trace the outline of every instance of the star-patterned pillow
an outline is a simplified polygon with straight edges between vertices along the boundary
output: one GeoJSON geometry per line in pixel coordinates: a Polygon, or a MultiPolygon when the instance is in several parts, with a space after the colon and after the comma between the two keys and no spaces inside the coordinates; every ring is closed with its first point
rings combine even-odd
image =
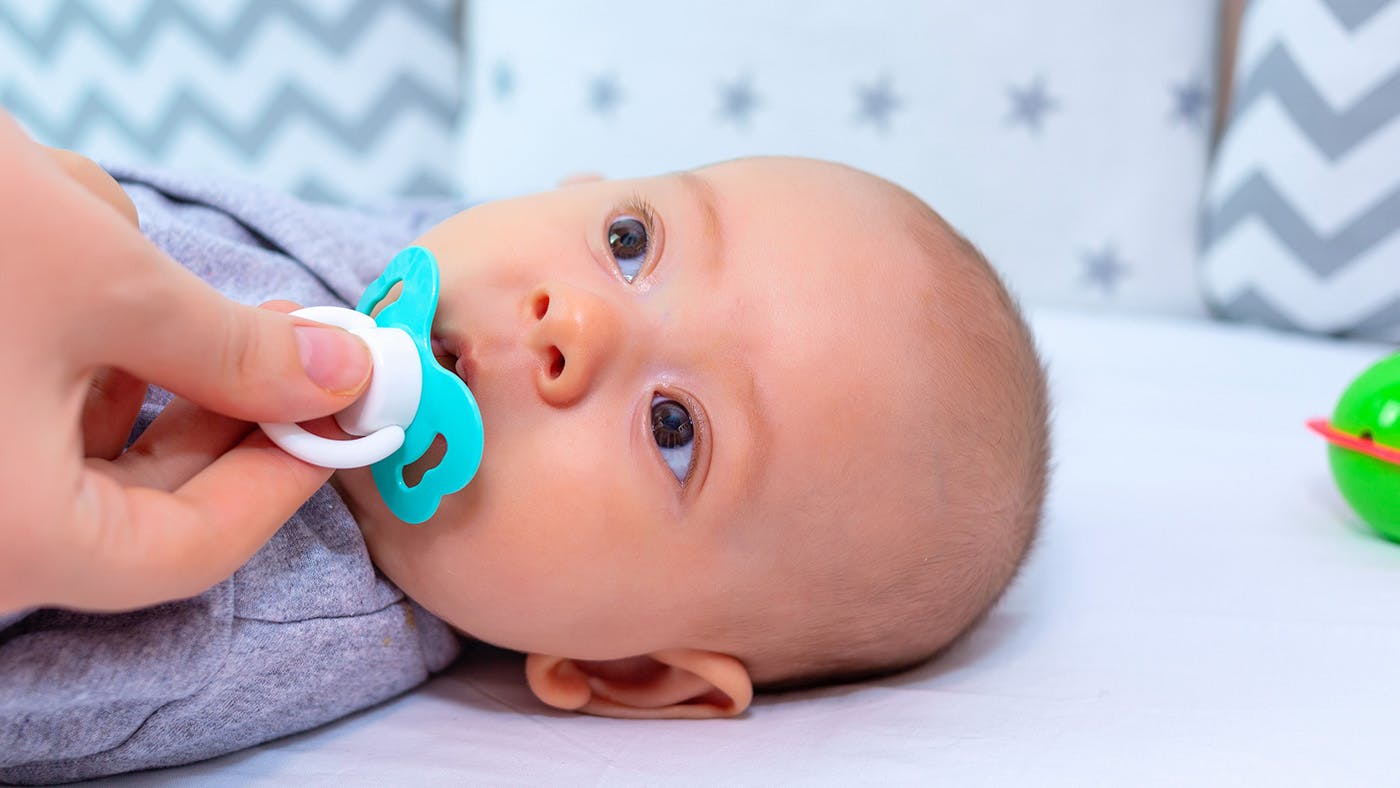
{"type": "Polygon", "coordinates": [[[468,18],[469,114],[460,140],[461,184],[474,199],[549,188],[570,173],[596,171],[615,177],[652,174],[748,154],[793,154],[840,160],[890,178],[918,193],[982,248],[1026,302],[1121,307],[1187,314],[1203,313],[1193,277],[1197,217],[1208,143],[1217,3],[1213,0],[1160,3],[1107,3],[1100,0],[991,0],[974,5],[950,0],[773,4],[730,0],[678,3],[473,0],[468,18]]]}

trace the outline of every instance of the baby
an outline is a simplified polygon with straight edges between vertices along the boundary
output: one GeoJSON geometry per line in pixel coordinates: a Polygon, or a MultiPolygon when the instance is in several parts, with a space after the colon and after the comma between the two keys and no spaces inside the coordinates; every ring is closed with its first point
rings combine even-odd
{"type": "MultiPolygon", "coordinates": [[[[482,408],[486,446],[478,476],[423,525],[406,525],[387,511],[366,468],[339,472],[298,516],[343,506],[357,523],[373,565],[419,607],[419,631],[436,617],[464,635],[526,654],[526,679],[541,702],[558,708],[619,717],[718,717],[743,713],[755,691],[865,678],[920,664],[967,632],[1005,590],[1032,543],[1045,491],[1048,454],[1046,385],[1029,333],[1012,300],[982,255],[918,198],[887,181],[841,165],[794,158],[758,157],[643,180],[578,182],[547,193],[478,205],[419,231],[428,214],[400,222],[398,243],[426,246],[440,263],[442,288],[433,336],[440,363],[464,377],[482,408]]],[[[262,255],[305,264],[279,237],[276,216],[261,225],[229,209],[228,234],[262,255]]],[[[364,265],[325,287],[350,301],[378,271],[364,265]]],[[[127,177],[126,187],[173,194],[153,178],[127,177]]],[[[142,229],[169,250],[180,239],[145,224],[142,229]]],[[[217,263],[180,261],[214,281],[217,263]]],[[[279,560],[279,577],[306,571],[296,560],[279,560]]],[[[174,196],[182,206],[200,201],[196,188],[174,196]]],[[[410,470],[419,474],[438,460],[432,451],[410,470]]],[[[338,275],[308,268],[321,281],[338,275]]]]}

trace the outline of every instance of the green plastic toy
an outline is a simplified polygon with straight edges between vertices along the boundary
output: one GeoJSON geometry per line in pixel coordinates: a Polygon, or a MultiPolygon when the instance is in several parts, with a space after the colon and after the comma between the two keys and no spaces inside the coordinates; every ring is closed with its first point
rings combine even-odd
{"type": "Polygon", "coordinates": [[[1358,516],[1389,541],[1400,542],[1400,355],[1393,355],[1370,367],[1352,382],[1339,399],[1331,420],[1317,419],[1308,422],[1309,427],[1327,439],[1330,464],[1335,481],[1343,496],[1358,516]]]}

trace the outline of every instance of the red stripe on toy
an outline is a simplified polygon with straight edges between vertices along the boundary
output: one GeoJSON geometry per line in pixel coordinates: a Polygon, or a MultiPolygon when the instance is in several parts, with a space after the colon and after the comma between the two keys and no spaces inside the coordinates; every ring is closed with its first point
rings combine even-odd
{"type": "Polygon", "coordinates": [[[1400,450],[1375,443],[1374,440],[1363,438],[1342,432],[1331,426],[1326,419],[1319,418],[1306,421],[1306,426],[1321,435],[1332,444],[1361,453],[1391,464],[1400,465],[1400,450]]]}

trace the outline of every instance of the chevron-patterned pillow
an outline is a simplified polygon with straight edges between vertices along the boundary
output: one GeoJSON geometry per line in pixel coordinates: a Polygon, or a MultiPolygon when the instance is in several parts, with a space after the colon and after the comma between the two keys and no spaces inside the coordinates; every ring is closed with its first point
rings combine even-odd
{"type": "Polygon", "coordinates": [[[460,101],[458,28],[459,0],[0,0],[0,103],[40,141],[80,151],[98,159],[238,174],[318,198],[380,197],[391,194],[433,195],[451,192],[452,131],[460,101]]]}
{"type": "Polygon", "coordinates": [[[1391,340],[1400,339],[1400,0],[1253,0],[1242,23],[1232,111],[1206,189],[1201,282],[1207,300],[1221,316],[1313,332],[1391,340]]]}

